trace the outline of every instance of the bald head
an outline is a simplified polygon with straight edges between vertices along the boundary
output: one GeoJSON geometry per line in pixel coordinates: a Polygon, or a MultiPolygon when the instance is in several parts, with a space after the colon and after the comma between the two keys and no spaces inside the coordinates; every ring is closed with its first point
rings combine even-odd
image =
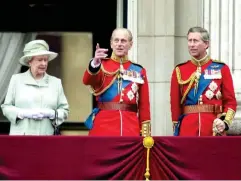
{"type": "Polygon", "coordinates": [[[133,37],[131,31],[125,28],[116,28],[112,33],[111,39],[112,41],[117,33],[123,33],[127,35],[129,41],[132,41],[133,39],[133,37]]]}

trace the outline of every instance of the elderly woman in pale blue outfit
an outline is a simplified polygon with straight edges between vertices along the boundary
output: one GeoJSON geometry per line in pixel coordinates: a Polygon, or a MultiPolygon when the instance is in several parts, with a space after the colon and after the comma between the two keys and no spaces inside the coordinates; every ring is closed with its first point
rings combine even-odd
{"type": "Polygon", "coordinates": [[[4,102],[1,106],[4,116],[11,122],[10,129],[10,135],[54,135],[54,123],[58,126],[64,122],[68,117],[69,111],[69,107],[63,88],[61,80],[46,73],[48,62],[57,57],[57,53],[49,51],[49,45],[43,40],[34,40],[25,45],[24,51],[24,56],[20,58],[19,62],[23,65],[30,67],[26,72],[13,75],[11,78],[6,97],[4,102]]]}

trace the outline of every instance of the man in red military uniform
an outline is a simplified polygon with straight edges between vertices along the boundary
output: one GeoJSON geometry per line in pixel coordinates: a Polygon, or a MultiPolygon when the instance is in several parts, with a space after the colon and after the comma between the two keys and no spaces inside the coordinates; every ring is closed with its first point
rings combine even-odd
{"type": "Polygon", "coordinates": [[[97,44],[94,58],[90,62],[88,67],[83,76],[83,83],[91,87],[93,95],[96,96],[97,106],[92,112],[85,122],[86,127],[90,128],[89,135],[94,136],[98,135],[103,136],[140,136],[140,131],[143,136],[150,136],[150,113],[149,92],[148,81],[145,68],[138,64],[131,62],[128,58],[128,52],[132,45],[132,34],[128,29],[118,28],[113,31],[110,43],[111,43],[112,53],[111,58],[106,58],[108,49],[100,48],[98,44],[97,44]]]}
{"type": "Polygon", "coordinates": [[[237,104],[235,96],[233,82],[229,67],[224,63],[210,58],[206,51],[209,47],[209,34],[204,28],[198,27],[194,27],[189,29],[187,37],[188,41],[188,47],[191,59],[184,63],[177,65],[172,73],[170,97],[172,121],[173,121],[174,135],[177,136],[201,136],[224,135],[228,129],[235,115],[237,104]]]}

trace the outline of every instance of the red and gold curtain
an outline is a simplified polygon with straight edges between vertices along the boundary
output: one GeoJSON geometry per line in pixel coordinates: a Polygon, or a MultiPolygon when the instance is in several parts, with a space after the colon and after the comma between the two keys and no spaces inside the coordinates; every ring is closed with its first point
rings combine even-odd
{"type": "Polygon", "coordinates": [[[150,168],[149,172],[151,180],[175,180],[180,179],[189,180],[210,180],[241,179],[241,137],[153,137],[154,143],[153,147],[152,139],[146,140],[145,145],[142,137],[111,137],[65,136],[0,136],[0,179],[43,180],[141,180],[145,180],[145,176],[148,176],[148,160],[150,168]],[[150,147],[150,158],[147,157],[147,147],[150,147]]]}

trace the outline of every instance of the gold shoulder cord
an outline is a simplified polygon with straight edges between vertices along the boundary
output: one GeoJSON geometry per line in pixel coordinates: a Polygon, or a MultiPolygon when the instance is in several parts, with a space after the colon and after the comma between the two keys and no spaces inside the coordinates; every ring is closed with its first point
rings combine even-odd
{"type": "Polygon", "coordinates": [[[196,77],[196,73],[195,72],[193,73],[192,74],[187,80],[182,80],[181,77],[180,69],[177,67],[175,68],[178,82],[179,85],[183,85],[189,83],[187,90],[185,91],[183,96],[181,100],[181,104],[183,103],[186,97],[192,86],[194,82],[196,77]]]}
{"type": "Polygon", "coordinates": [[[113,84],[115,80],[118,76],[120,71],[120,69],[115,70],[117,71],[111,72],[110,72],[106,70],[105,69],[102,63],[100,70],[101,69],[103,73],[102,83],[101,86],[97,89],[92,88],[94,87],[90,87],[90,91],[94,96],[98,96],[104,92],[113,84]],[[113,76],[113,78],[111,82],[104,88],[103,89],[105,78],[108,76],[113,76]]]}
{"type": "Polygon", "coordinates": [[[101,65],[101,69],[103,72],[104,73],[108,76],[115,75],[120,72],[120,69],[115,70],[117,71],[111,72],[110,72],[106,70],[105,69],[103,65],[101,65]]]}

